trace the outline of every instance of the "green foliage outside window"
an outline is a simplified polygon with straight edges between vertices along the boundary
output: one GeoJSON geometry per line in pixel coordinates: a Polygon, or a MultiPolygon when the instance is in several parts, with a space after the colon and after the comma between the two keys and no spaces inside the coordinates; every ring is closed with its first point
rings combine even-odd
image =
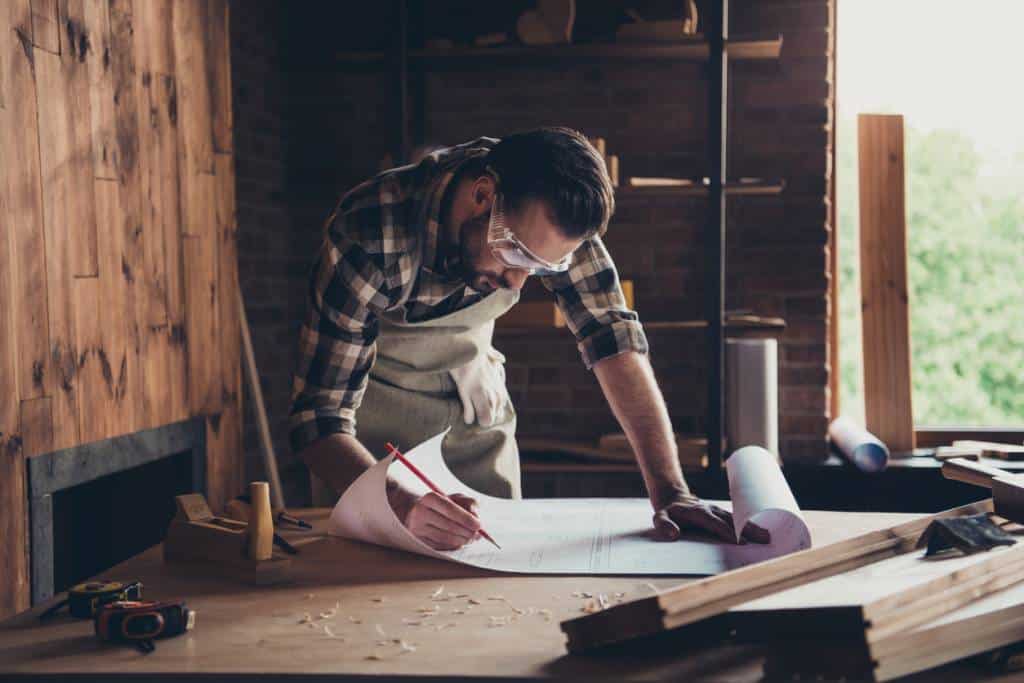
{"type": "MultiPolygon", "coordinates": [[[[914,416],[916,425],[1017,426],[1024,424],[1024,153],[1019,154],[1007,173],[993,179],[982,174],[985,163],[969,138],[955,130],[918,131],[906,125],[908,253],[914,416]]],[[[856,120],[840,121],[837,144],[837,179],[839,258],[840,401],[842,414],[863,418],[856,139],[856,120]]]]}

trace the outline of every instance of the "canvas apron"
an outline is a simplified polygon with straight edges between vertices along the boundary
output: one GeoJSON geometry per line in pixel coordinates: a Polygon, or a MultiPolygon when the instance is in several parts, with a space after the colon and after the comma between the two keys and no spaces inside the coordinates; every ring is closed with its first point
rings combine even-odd
{"type": "MultiPolygon", "coordinates": [[[[519,459],[515,436],[516,417],[510,399],[500,410],[495,424],[489,427],[464,422],[462,405],[449,371],[491,350],[494,320],[518,302],[519,292],[500,288],[475,304],[435,319],[421,322],[407,322],[405,307],[400,307],[381,316],[376,358],[362,402],[356,413],[357,438],[378,460],[387,454],[386,442],[390,441],[401,449],[408,449],[450,427],[442,447],[445,461],[455,476],[474,490],[498,497],[521,497],[519,459]]],[[[338,495],[323,490],[323,485],[313,478],[314,504],[335,504],[338,495]]],[[[419,277],[437,277],[433,272],[422,270],[419,277]]]]}

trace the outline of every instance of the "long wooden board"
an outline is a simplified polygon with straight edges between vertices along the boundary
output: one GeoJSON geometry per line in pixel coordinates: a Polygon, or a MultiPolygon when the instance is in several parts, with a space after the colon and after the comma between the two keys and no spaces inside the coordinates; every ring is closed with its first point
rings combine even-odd
{"type": "Polygon", "coordinates": [[[922,532],[933,519],[962,517],[992,511],[992,500],[987,500],[932,515],[890,528],[861,535],[845,541],[810,549],[687,584],[652,596],[621,604],[593,614],[562,622],[562,628],[568,637],[568,650],[576,652],[677,628],[721,615],[731,608],[767,595],[841,573],[913,551],[922,532]]]}
{"type": "Polygon", "coordinates": [[[897,115],[860,114],[858,120],[860,235],[864,385],[867,429],[876,435],[894,452],[912,451],[915,446],[912,404],[909,308],[907,266],[903,118],[897,115]]]}

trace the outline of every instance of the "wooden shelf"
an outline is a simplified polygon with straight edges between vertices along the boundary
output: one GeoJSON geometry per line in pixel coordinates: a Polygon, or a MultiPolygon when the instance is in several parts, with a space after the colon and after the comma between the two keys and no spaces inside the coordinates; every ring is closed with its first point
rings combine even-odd
{"type": "MultiPolygon", "coordinates": [[[[709,185],[693,182],[689,184],[643,185],[639,186],[625,185],[616,188],[616,195],[627,197],[707,197],[709,193],[709,185]]],[[[725,193],[730,196],[772,196],[779,195],[785,188],[785,180],[760,180],[749,182],[744,181],[727,183],[725,189],[725,193]]]]}
{"type": "MultiPolygon", "coordinates": [[[[540,46],[509,45],[493,47],[458,47],[446,49],[419,49],[408,52],[412,64],[446,63],[486,60],[511,61],[525,61],[559,59],[570,60],[640,60],[707,61],[709,54],[709,46],[702,36],[696,35],[692,39],[673,43],[605,43],[540,46]]],[[[782,36],[778,35],[772,38],[741,36],[729,41],[725,47],[732,60],[777,60],[781,52],[782,36]]],[[[342,52],[336,54],[336,62],[345,64],[369,66],[386,64],[390,55],[382,51],[342,52]]]]}

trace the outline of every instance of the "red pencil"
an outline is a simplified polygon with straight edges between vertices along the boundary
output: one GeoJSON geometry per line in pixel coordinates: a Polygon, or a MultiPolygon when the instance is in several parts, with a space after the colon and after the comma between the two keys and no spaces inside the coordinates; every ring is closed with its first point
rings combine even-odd
{"type": "MultiPolygon", "coordinates": [[[[449,500],[451,499],[441,490],[421,471],[413,464],[392,444],[389,441],[386,445],[395,456],[401,462],[416,476],[434,492],[449,500]]],[[[501,546],[482,528],[479,531],[480,535],[492,543],[500,550],[501,546]]]]}

